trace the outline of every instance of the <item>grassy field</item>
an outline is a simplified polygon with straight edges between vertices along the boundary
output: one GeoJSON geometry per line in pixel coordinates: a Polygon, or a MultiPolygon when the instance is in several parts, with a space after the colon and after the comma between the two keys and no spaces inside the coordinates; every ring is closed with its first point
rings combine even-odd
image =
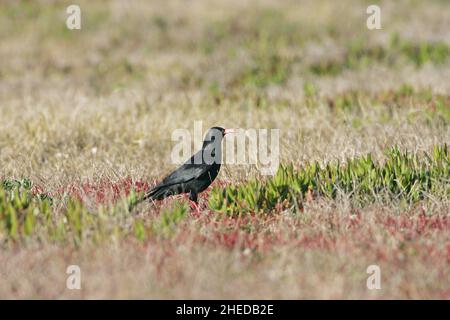
{"type": "Polygon", "coordinates": [[[66,8],[72,1],[1,1],[0,12],[0,298],[72,298],[299,299],[379,299],[450,299],[450,4],[446,1],[376,1],[381,8],[382,30],[368,30],[366,25],[368,1],[274,1],[199,1],[80,1],[82,30],[66,29],[66,8]],[[158,203],[136,203],[141,194],[177,166],[171,162],[172,132],[180,127],[193,131],[194,121],[202,121],[204,131],[211,126],[280,129],[280,167],[275,177],[262,176],[257,165],[224,165],[214,185],[200,196],[200,214],[190,210],[185,196],[158,203]],[[66,288],[68,265],[78,265],[81,270],[81,291],[66,288]],[[381,290],[368,290],[366,268],[377,264],[381,271],[381,290]]]}

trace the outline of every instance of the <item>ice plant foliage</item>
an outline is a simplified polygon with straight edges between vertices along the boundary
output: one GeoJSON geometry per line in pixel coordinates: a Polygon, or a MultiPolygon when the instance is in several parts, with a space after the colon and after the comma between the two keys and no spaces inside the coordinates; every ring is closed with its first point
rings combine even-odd
{"type": "Polygon", "coordinates": [[[349,159],[343,164],[339,162],[322,166],[317,162],[309,163],[300,169],[294,169],[293,165],[282,165],[274,177],[263,181],[255,180],[236,186],[229,186],[225,188],[215,188],[211,193],[209,204],[212,210],[233,214],[249,212],[267,212],[277,207],[300,206],[303,199],[316,195],[335,198],[339,192],[345,193],[362,203],[386,196],[390,199],[400,198],[412,202],[422,199],[426,193],[436,193],[445,189],[446,197],[450,196],[449,180],[450,174],[450,159],[448,148],[446,144],[440,146],[435,146],[432,152],[421,157],[408,151],[400,151],[396,146],[387,151],[387,158],[382,164],[373,160],[371,154],[364,157],[349,159]]]}
{"type": "MultiPolygon", "coordinates": [[[[138,194],[142,185],[138,182],[132,183],[129,179],[116,183],[110,183],[110,187],[106,187],[103,181],[99,186],[88,183],[84,183],[81,188],[84,192],[84,197],[78,192],[69,193],[64,189],[52,196],[42,192],[40,187],[34,185],[30,179],[26,178],[20,180],[4,180],[0,186],[0,243],[34,237],[55,242],[70,242],[77,246],[87,239],[98,241],[110,237],[132,234],[126,221],[137,202],[138,194]],[[107,188],[114,191],[115,203],[99,201],[99,193],[103,194],[107,188]],[[95,200],[95,208],[89,208],[81,199],[89,195],[95,200]],[[117,197],[119,193],[123,195],[120,202],[117,197]]],[[[135,229],[136,237],[140,240],[139,223],[135,223],[135,229]]],[[[68,189],[79,190],[72,187],[68,189]]]]}
{"type": "Polygon", "coordinates": [[[26,235],[30,235],[33,231],[35,227],[35,215],[40,214],[45,220],[49,215],[53,199],[47,195],[42,193],[36,193],[33,189],[32,182],[26,178],[20,181],[18,180],[4,180],[0,187],[0,240],[2,237],[2,233],[11,238],[16,238],[21,234],[26,235]]]}

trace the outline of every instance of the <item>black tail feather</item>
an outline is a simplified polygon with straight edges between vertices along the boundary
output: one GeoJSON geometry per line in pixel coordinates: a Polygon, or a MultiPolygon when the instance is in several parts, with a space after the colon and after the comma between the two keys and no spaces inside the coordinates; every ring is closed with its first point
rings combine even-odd
{"type": "Polygon", "coordinates": [[[145,194],[142,200],[157,200],[159,193],[161,190],[161,188],[156,187],[152,189],[145,194]]]}
{"type": "Polygon", "coordinates": [[[173,186],[157,186],[149,191],[145,194],[143,200],[161,200],[169,196],[176,194],[173,189],[173,186]]]}

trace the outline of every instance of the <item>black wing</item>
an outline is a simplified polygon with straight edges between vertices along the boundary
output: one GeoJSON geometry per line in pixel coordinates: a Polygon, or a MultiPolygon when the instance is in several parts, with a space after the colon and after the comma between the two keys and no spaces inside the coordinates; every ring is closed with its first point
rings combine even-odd
{"type": "Polygon", "coordinates": [[[163,181],[157,185],[152,189],[145,195],[144,199],[148,199],[153,197],[155,195],[161,190],[175,185],[186,183],[199,177],[210,169],[211,165],[203,163],[198,164],[194,164],[194,157],[200,157],[202,151],[199,151],[196,155],[192,156],[186,163],[163,179],[163,181]]]}

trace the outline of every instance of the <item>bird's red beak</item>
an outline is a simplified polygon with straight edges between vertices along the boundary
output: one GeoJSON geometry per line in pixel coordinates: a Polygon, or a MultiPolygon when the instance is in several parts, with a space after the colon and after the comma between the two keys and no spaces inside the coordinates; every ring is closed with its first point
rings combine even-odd
{"type": "Polygon", "coordinates": [[[235,129],[225,129],[224,131],[224,135],[226,135],[230,133],[234,133],[238,131],[235,129]]]}

